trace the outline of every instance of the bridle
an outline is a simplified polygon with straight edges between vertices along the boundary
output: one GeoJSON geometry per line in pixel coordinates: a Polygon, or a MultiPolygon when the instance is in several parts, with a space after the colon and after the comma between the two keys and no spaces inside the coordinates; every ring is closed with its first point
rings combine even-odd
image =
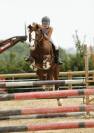
{"type": "Polygon", "coordinates": [[[32,43],[30,42],[34,41],[38,43],[42,42],[42,41],[44,37],[42,30],[43,29],[37,29],[35,32],[34,30],[35,34],[35,38],[32,38],[32,34],[31,36],[32,31],[29,31],[29,42],[32,43]],[[39,39],[38,35],[40,35],[41,33],[41,37],[39,39]],[[40,33],[39,34],[39,32],[40,32],[40,33]],[[37,39],[37,37],[38,37],[38,38],[37,39]]]}

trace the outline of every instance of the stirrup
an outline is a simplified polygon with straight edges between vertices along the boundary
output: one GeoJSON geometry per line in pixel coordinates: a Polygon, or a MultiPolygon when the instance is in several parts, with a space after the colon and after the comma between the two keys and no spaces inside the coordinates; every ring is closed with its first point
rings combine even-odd
{"type": "Polygon", "coordinates": [[[59,62],[58,60],[58,64],[61,65],[64,63],[60,61],[59,62]]]}
{"type": "Polygon", "coordinates": [[[57,59],[55,61],[56,64],[60,65],[64,64],[63,63],[61,60],[57,59]]]}
{"type": "Polygon", "coordinates": [[[59,61],[55,63],[59,64],[57,65],[62,65],[64,63],[60,61],[59,61]]]}

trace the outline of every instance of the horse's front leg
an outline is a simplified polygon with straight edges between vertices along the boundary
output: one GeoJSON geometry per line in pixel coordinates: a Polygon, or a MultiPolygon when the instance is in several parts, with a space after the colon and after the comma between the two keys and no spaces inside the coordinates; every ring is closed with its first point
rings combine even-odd
{"type": "MultiPolygon", "coordinates": [[[[37,75],[40,81],[41,80],[46,80],[46,76],[43,71],[43,70],[38,69],[37,71],[37,75]]],[[[42,88],[45,92],[46,90],[46,85],[41,85],[42,88]]]]}
{"type": "MultiPolygon", "coordinates": [[[[47,80],[53,80],[53,71],[52,70],[48,70],[47,73],[47,80]]],[[[47,90],[55,90],[55,86],[53,85],[48,85],[49,89],[47,90]]]]}
{"type": "Polygon", "coordinates": [[[35,67],[35,61],[34,59],[31,63],[30,61],[30,67],[33,71],[35,67]]]}

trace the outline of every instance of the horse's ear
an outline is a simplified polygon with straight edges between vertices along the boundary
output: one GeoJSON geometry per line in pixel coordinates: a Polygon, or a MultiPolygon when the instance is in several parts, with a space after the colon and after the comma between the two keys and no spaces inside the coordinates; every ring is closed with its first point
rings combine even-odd
{"type": "Polygon", "coordinates": [[[36,25],[36,29],[39,29],[39,25],[37,23],[36,25]]]}
{"type": "Polygon", "coordinates": [[[32,31],[32,26],[30,24],[27,28],[31,31],[32,31]]]}

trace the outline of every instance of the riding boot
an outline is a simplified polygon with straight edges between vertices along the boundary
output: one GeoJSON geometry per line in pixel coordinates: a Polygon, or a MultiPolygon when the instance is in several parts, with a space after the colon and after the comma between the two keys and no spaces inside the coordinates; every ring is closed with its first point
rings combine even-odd
{"type": "Polygon", "coordinates": [[[59,59],[59,50],[55,50],[55,63],[61,65],[62,63],[59,59]]]}

